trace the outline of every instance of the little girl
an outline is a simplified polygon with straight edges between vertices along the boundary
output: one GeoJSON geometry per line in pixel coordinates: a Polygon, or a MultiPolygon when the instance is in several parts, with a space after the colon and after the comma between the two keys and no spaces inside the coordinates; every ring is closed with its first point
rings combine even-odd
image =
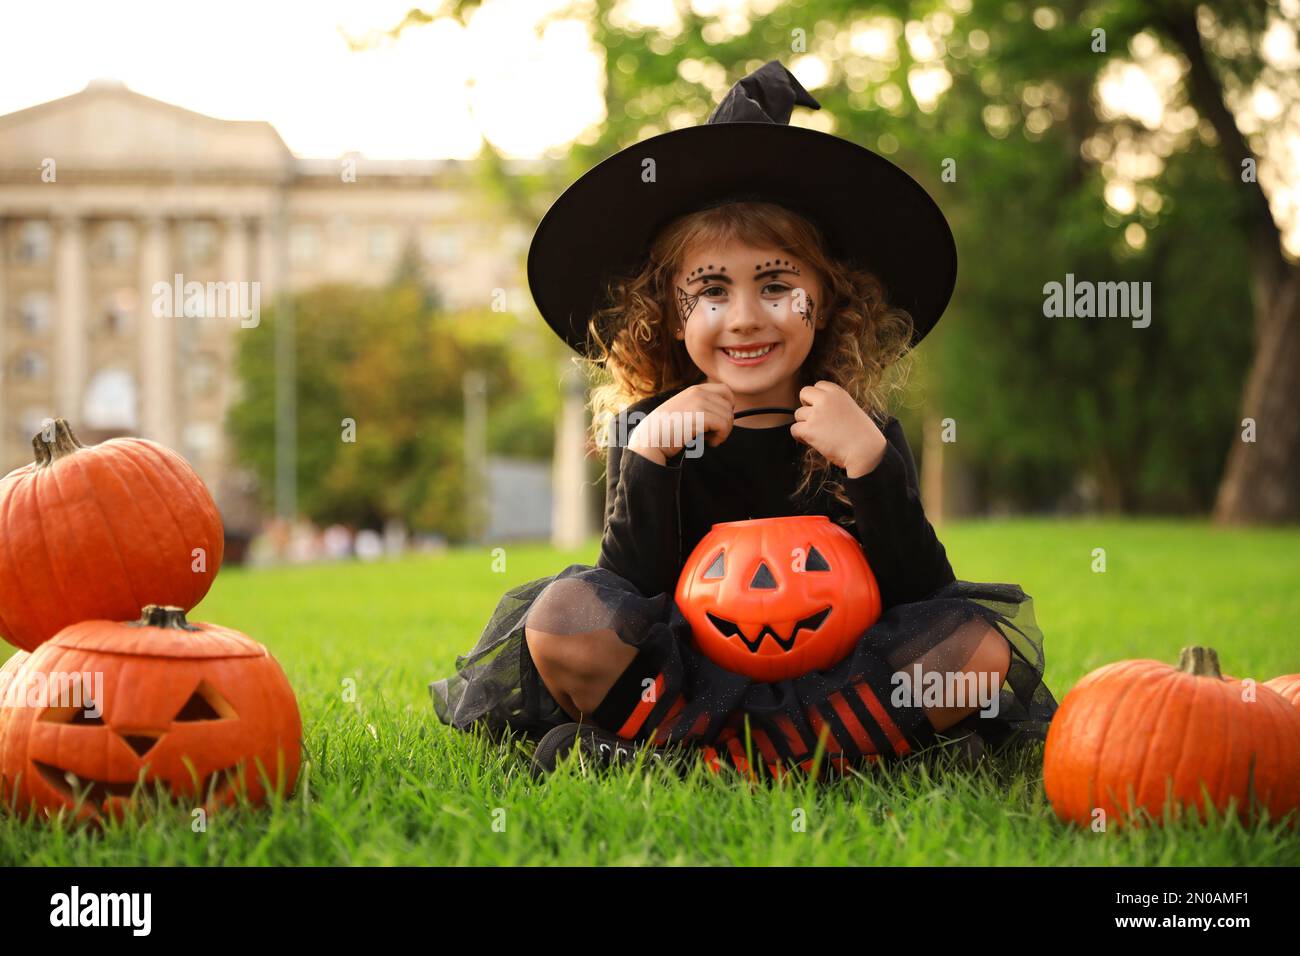
{"type": "Polygon", "coordinates": [[[1015,584],[979,584],[958,580],[921,506],[916,467],[901,425],[883,410],[891,388],[884,376],[936,322],[956,279],[950,232],[928,196],[903,172],[870,152],[817,154],[830,136],[785,125],[792,105],[818,106],[785,68],[774,60],[739,82],[705,125],[656,137],[605,161],[565,194],[540,225],[528,268],[539,307],[553,328],[607,374],[593,394],[593,432],[608,449],[605,528],[597,566],[576,565],[506,592],[473,651],[457,660],[457,673],[431,685],[436,714],[446,724],[543,737],[536,750],[549,764],[582,727],[598,741],[696,745],[715,768],[719,757],[748,772],[744,723],[769,772],[810,765],[820,740],[835,769],[922,750],[944,733],[982,745],[1043,736],[1057,704],[1043,682],[1042,639],[1029,597],[1015,584]],[[722,669],[697,651],[673,595],[685,558],[715,523],[796,514],[825,514],[856,537],[879,584],[883,612],[841,664],[791,680],[765,684],[722,669]],[[916,221],[882,245],[847,193],[818,207],[807,191],[832,192],[836,177],[865,197],[882,224],[899,214],[916,221]],[[643,172],[646,157],[686,175],[642,198],[621,177],[620,160],[643,172]],[[985,688],[979,700],[899,692],[934,671],[946,687],[985,688]],[[911,310],[890,303],[879,275],[851,263],[865,251],[911,310]],[[546,263],[584,263],[587,272],[548,269],[546,263]],[[620,210],[601,192],[623,186],[620,210]],[[893,180],[868,188],[864,173],[893,180]]]}

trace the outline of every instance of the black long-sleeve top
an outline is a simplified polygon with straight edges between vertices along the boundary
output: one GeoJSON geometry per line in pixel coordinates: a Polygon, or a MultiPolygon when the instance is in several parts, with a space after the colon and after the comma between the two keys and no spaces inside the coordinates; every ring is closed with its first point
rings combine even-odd
{"type": "Polygon", "coordinates": [[[890,417],[882,429],[888,444],[882,460],[872,472],[850,479],[840,467],[831,474],[842,483],[853,510],[822,488],[809,503],[797,504],[790,499],[799,479],[799,462],[804,446],[790,434],[790,424],[758,429],[736,423],[726,441],[713,447],[703,443],[699,457],[687,458],[685,448],[662,466],[621,444],[643,416],[678,392],[680,388],[636,402],[621,413],[619,427],[611,428],[608,451],[605,526],[598,565],[625,577],[646,597],[674,592],[680,572],[691,551],[715,523],[796,514],[824,514],[856,535],[880,588],[883,609],[924,598],[956,577],[943,547],[923,512],[915,463],[898,419],[890,417]]]}

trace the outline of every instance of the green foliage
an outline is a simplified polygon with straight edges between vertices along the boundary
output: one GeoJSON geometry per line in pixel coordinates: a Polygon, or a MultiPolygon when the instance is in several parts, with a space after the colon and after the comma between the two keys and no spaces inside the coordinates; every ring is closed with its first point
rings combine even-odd
{"type": "MultiPolygon", "coordinates": [[[[293,302],[297,413],[297,489],[300,512],[318,523],[338,522],[375,527],[390,518],[401,519],[414,530],[439,532],[455,542],[465,538],[462,373],[473,368],[487,375],[489,415],[503,407],[510,429],[498,432],[489,449],[522,456],[545,454],[549,425],[547,409],[532,399],[534,381],[525,395],[523,375],[539,374],[528,366],[530,350],[519,345],[513,317],[485,310],[455,316],[436,311],[436,298],[410,275],[383,289],[333,285],[297,295],[293,302]],[[344,441],[344,420],[355,421],[355,441],[344,441]]],[[[282,316],[270,309],[258,327],[241,334],[238,362],[244,392],[230,414],[229,426],[241,459],[257,473],[267,505],[271,504],[275,474],[275,337],[282,316]]]]}
{"type": "MultiPolygon", "coordinates": [[[[565,153],[553,176],[512,179],[486,148],[485,176],[512,196],[512,206],[528,229],[562,187],[613,152],[683,121],[703,122],[726,87],[768,59],[794,64],[796,30],[830,69],[829,83],[812,91],[824,107],[817,117],[796,109],[794,123],[833,121],[832,132],[889,156],[931,191],[954,225],[960,258],[959,282],[947,316],[916,354],[931,388],[921,399],[935,416],[959,421],[959,453],[988,499],[1002,499],[1024,507],[1053,506],[1081,475],[1100,486],[1104,508],[1137,511],[1202,511],[1211,505],[1237,413],[1251,348],[1250,272],[1242,207],[1250,197],[1222,173],[1223,158],[1193,135],[1148,185],[1160,195],[1160,210],[1120,216],[1103,202],[1101,169],[1082,149],[1089,136],[1132,132],[1128,122],[1099,115],[1096,85],[1102,69],[1128,56],[1131,39],[1145,31],[1177,53],[1171,34],[1190,7],[1110,0],[1056,4],[976,3],[960,15],[944,2],[824,0],[780,4],[736,35],[717,36],[718,18],[677,3],[682,28],[672,34],[629,26],[612,14],[615,0],[598,0],[591,16],[594,46],[604,52],[606,121],[565,153]],[[1048,319],[1042,315],[1044,282],[1063,281],[1067,272],[1090,281],[1151,281],[1154,303],[1151,327],[1136,330],[1120,319],[1048,319]],[[902,27],[944,12],[954,20],[942,62],[953,82],[934,107],[926,108],[910,93],[909,72],[916,66],[902,27]],[[848,41],[855,27],[880,16],[897,25],[896,59],[855,54],[848,41]],[[1032,99],[1052,114],[1046,130],[1027,129],[1032,99]],[[1132,222],[1147,230],[1143,250],[1128,249],[1122,231],[1132,222]],[[987,120],[988,109],[1005,111],[1010,125],[995,129],[987,120]],[[881,91],[891,85],[902,93],[896,105],[882,106],[881,91]],[[1093,30],[1106,30],[1106,52],[1092,51],[1093,30]],[[1056,14],[1047,28],[1034,21],[1038,5],[1056,14]],[[956,182],[942,180],[943,162],[956,160],[956,182]]],[[[1217,5],[1219,21],[1257,39],[1266,25],[1263,7],[1217,5]]],[[[1259,73],[1258,53],[1253,50],[1213,64],[1228,83],[1245,84],[1259,73]]],[[[863,228],[891,229],[891,223],[864,223],[863,228]]],[[[1172,108],[1191,102],[1183,89],[1172,108]]]]}

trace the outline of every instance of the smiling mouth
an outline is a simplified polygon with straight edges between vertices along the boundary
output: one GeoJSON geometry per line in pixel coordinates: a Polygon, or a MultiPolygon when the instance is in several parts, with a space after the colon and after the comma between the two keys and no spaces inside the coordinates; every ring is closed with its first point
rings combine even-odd
{"type": "Polygon", "coordinates": [[[767,343],[762,345],[743,348],[721,347],[720,349],[733,364],[747,365],[758,364],[775,351],[781,343],[767,343]]]}
{"type": "MultiPolygon", "coordinates": [[[[44,781],[70,802],[75,803],[81,798],[87,806],[98,807],[111,797],[128,798],[132,796],[137,786],[137,780],[127,782],[95,780],[91,778],[84,778],[51,764],[33,759],[35,766],[44,781]]],[[[201,778],[199,793],[206,796],[217,783],[214,796],[220,796],[231,784],[230,774],[237,769],[233,766],[214,771],[201,778]]],[[[144,781],[145,788],[151,783],[151,778],[146,777],[144,781]]]]}
{"type": "Polygon", "coordinates": [[[827,607],[797,622],[792,629],[789,637],[783,639],[770,625],[764,624],[758,635],[751,641],[736,623],[706,611],[706,615],[715,628],[725,637],[738,637],[751,653],[757,654],[765,637],[770,636],[785,653],[793,649],[799,629],[815,630],[820,627],[832,608],[827,607]]]}

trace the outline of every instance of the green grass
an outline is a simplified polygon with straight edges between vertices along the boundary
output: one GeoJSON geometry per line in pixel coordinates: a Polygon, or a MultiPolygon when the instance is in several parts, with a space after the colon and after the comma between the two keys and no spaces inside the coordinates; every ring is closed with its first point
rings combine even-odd
{"type": "MultiPolygon", "coordinates": [[[[1300,865],[1300,835],[1229,821],[1097,834],[1059,824],[1042,794],[1040,749],[969,772],[946,768],[944,759],[905,763],[871,776],[818,785],[791,782],[752,789],[736,777],[696,772],[683,782],[655,768],[591,777],[573,767],[539,783],[528,777],[518,751],[443,727],[433,716],[426,685],[473,643],[505,588],[596,557],[596,543],[564,554],[541,547],[510,546],[507,573],[493,573],[487,549],[382,563],[224,571],[192,618],[239,628],[267,644],[287,670],[303,711],[307,752],[298,789],[290,799],[262,810],[217,815],[197,834],[185,808],[157,811],[101,831],[0,817],[0,864],[725,864],[1300,865]],[[342,690],[348,677],[356,681],[356,701],[345,704],[342,690]],[[798,810],[807,822],[802,832],[792,826],[798,810]]],[[[1048,683],[1059,699],[1088,670],[1125,656],[1175,660],[1182,645],[1201,642],[1218,648],[1225,671],[1261,679],[1299,670],[1300,531],[1224,530],[1188,523],[1023,520],[946,525],[941,534],[960,578],[1020,583],[1032,597],[1045,640],[1048,683]],[[1092,572],[1093,548],[1106,549],[1106,573],[1092,572]]]]}

